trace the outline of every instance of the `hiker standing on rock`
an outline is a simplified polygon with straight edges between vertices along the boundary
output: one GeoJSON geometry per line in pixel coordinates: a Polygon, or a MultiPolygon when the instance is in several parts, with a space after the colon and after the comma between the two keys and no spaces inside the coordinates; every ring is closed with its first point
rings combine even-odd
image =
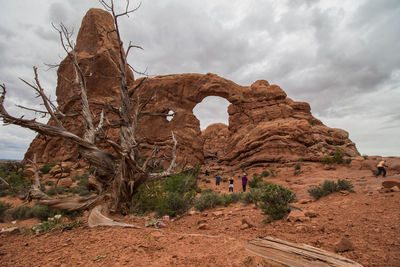
{"type": "Polygon", "coordinates": [[[216,176],[216,186],[219,186],[220,184],[221,177],[220,177],[218,173],[216,176]]]}
{"type": "Polygon", "coordinates": [[[242,182],[243,192],[247,191],[246,190],[247,183],[248,181],[247,175],[245,172],[242,177],[242,182]]]}
{"type": "Polygon", "coordinates": [[[385,165],[385,161],[383,160],[379,162],[377,166],[378,170],[377,175],[376,173],[376,178],[378,178],[378,177],[382,172],[384,178],[386,175],[386,171],[384,167],[388,167],[385,165]]]}
{"type": "Polygon", "coordinates": [[[229,180],[229,192],[233,192],[233,186],[234,180],[233,175],[232,175],[229,180]]]}

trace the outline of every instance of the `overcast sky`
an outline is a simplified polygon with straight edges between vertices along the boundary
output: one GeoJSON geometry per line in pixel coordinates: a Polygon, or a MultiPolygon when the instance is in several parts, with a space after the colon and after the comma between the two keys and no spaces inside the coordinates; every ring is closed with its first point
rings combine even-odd
{"type": "MultiPolygon", "coordinates": [[[[148,75],[158,75],[178,73],[214,73],[244,86],[251,85],[255,80],[263,79],[278,85],[295,101],[307,101],[311,106],[313,115],[329,127],[342,128],[349,132],[351,140],[355,142],[360,153],[368,155],[400,156],[400,1],[396,0],[320,0],[250,0],[246,1],[228,0],[143,0],[140,9],[129,18],[125,18],[120,22],[123,39],[126,45],[130,40],[144,48],[131,54],[129,62],[142,72],[147,69],[148,75]]],[[[58,23],[62,22],[77,33],[83,16],[90,7],[102,7],[96,0],[18,0],[14,1],[0,0],[0,82],[6,84],[8,91],[6,106],[13,115],[23,115],[14,104],[38,106],[38,102],[31,90],[18,81],[18,77],[32,81],[32,66],[38,66],[42,83],[50,95],[55,96],[56,78],[55,70],[48,71],[43,63],[59,63],[65,56],[60,47],[57,33],[52,29],[51,22],[58,23]]],[[[14,126],[0,126],[0,158],[21,159],[36,133],[14,126]]],[[[211,122],[227,122],[226,100],[210,96],[195,108],[203,128],[211,122]]]]}

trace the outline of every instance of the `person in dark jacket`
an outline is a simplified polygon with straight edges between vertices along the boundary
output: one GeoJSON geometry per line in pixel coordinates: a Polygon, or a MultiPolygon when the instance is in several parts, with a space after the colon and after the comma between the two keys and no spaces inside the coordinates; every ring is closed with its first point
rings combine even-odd
{"type": "Polygon", "coordinates": [[[247,191],[246,190],[247,183],[248,181],[247,175],[245,172],[242,177],[242,184],[243,192],[247,191]]]}
{"type": "Polygon", "coordinates": [[[221,177],[220,177],[218,173],[216,176],[216,186],[219,186],[220,184],[221,177]]]}

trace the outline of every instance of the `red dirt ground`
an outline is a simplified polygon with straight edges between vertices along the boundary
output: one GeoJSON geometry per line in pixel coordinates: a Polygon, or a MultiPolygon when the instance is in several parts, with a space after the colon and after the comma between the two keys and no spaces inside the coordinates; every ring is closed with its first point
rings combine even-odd
{"type": "MultiPolygon", "coordinates": [[[[121,228],[89,228],[85,226],[64,232],[54,231],[42,235],[0,234],[0,261],[3,266],[270,266],[262,258],[247,251],[244,246],[250,240],[256,237],[272,236],[286,241],[308,244],[334,253],[335,243],[347,236],[355,250],[337,253],[366,266],[400,266],[400,192],[379,193],[383,178],[375,178],[370,171],[352,170],[345,167],[327,171],[304,167],[304,172],[299,176],[289,175],[289,171],[281,170],[278,176],[266,180],[283,183],[296,191],[299,199],[309,198],[307,188],[328,179],[346,178],[354,184],[356,193],[345,194],[335,193],[321,199],[304,204],[295,203],[295,206],[315,213],[316,217],[304,222],[290,222],[283,220],[267,224],[261,222],[266,216],[252,205],[244,206],[240,203],[196,213],[173,222],[169,220],[165,229],[144,228],[147,218],[133,217],[123,217],[119,220],[144,227],[141,230],[121,228]],[[244,218],[254,226],[246,229],[242,222],[244,218]],[[199,229],[199,224],[204,224],[206,229],[199,229]]],[[[215,188],[214,181],[211,177],[212,183],[199,182],[202,188],[208,187],[215,188]]],[[[228,183],[222,183],[219,190],[223,192],[227,191],[228,183]]],[[[399,175],[393,175],[384,179],[400,181],[399,175]]],[[[235,191],[239,191],[239,180],[235,184],[235,191]]]]}

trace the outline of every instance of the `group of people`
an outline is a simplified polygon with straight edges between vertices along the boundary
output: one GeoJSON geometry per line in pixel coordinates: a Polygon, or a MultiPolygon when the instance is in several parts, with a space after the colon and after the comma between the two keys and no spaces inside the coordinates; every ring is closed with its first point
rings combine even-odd
{"type": "MultiPolygon", "coordinates": [[[[243,173],[243,176],[238,176],[239,180],[241,177],[242,183],[242,189],[244,193],[246,190],[247,185],[248,181],[248,178],[246,173],[243,173]]],[[[230,179],[229,177],[229,192],[233,192],[234,180],[234,175],[231,175],[230,179]]],[[[219,174],[216,174],[215,179],[216,177],[216,186],[219,186],[221,181],[221,178],[219,174]]],[[[207,177],[209,174],[209,173],[207,170],[206,173],[207,177]]]]}
{"type": "MultiPolygon", "coordinates": [[[[381,174],[382,174],[384,178],[386,176],[386,172],[385,167],[387,167],[384,160],[383,162],[383,160],[379,162],[377,166],[378,172],[376,173],[376,177],[377,177],[381,174]]],[[[248,183],[248,178],[246,173],[243,173],[243,176],[238,176],[238,180],[239,179],[241,178],[242,182],[242,191],[245,192],[246,192],[246,188],[248,183]]],[[[231,175],[230,179],[229,177],[229,192],[233,192],[234,182],[234,175],[231,175]]],[[[216,186],[219,186],[221,181],[221,176],[218,174],[217,173],[215,177],[216,181],[216,186]]],[[[206,176],[209,176],[210,174],[208,170],[206,170],[205,173],[206,176]]]]}

